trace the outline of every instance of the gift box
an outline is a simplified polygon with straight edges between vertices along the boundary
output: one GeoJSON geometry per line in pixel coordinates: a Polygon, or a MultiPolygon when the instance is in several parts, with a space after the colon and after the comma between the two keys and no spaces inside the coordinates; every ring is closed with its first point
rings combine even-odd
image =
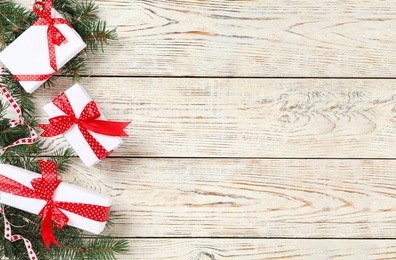
{"type": "Polygon", "coordinates": [[[52,0],[47,0],[44,4],[40,2],[36,2],[33,8],[39,17],[37,21],[0,53],[0,59],[27,92],[32,93],[43,83],[55,73],[73,57],[86,47],[86,45],[78,34],[71,26],[56,10],[52,9],[52,0]],[[43,6],[43,10],[40,10],[37,5],[43,6]]]}
{"type": "Polygon", "coordinates": [[[107,196],[86,189],[78,186],[63,182],[58,181],[55,165],[54,161],[39,161],[42,171],[42,175],[13,166],[4,164],[0,164],[0,202],[13,207],[35,214],[43,216],[42,230],[45,243],[54,242],[56,245],[56,241],[46,241],[46,236],[51,238],[53,220],[59,229],[67,224],[98,235],[103,230],[110,212],[111,199],[107,196]]]}
{"type": "Polygon", "coordinates": [[[47,137],[54,136],[62,134],[70,144],[78,155],[87,166],[91,166],[98,162],[123,143],[122,139],[118,136],[127,136],[123,129],[131,122],[119,122],[107,121],[94,102],[81,85],[75,84],[44,107],[45,112],[50,116],[50,124],[38,124],[44,131],[40,136],[47,137]]]}

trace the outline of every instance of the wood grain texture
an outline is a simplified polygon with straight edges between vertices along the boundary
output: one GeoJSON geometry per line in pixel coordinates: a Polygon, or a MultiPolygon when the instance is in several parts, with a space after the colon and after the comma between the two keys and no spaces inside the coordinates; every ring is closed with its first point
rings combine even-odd
{"type": "Polygon", "coordinates": [[[155,259],[186,260],[262,260],[295,259],[299,260],[314,259],[318,260],[325,259],[341,259],[360,260],[365,259],[390,260],[396,258],[396,241],[392,240],[319,240],[281,239],[277,240],[269,239],[175,239],[157,239],[153,240],[145,239],[130,239],[130,247],[128,256],[120,255],[118,259],[150,260],[155,259]]]}
{"type": "MultiPolygon", "coordinates": [[[[160,0],[98,0],[101,18],[107,20],[109,27],[118,27],[119,40],[106,47],[105,52],[93,56],[87,53],[87,76],[82,83],[104,113],[110,120],[132,120],[125,143],[108,158],[94,167],[88,168],[76,157],[68,172],[62,175],[63,180],[109,195],[113,198],[114,225],[104,233],[130,240],[130,246],[127,255],[118,255],[118,259],[240,260],[283,259],[396,259],[396,180],[395,173],[396,83],[395,48],[396,2],[391,0],[352,1],[322,0],[293,1],[160,0]]],[[[39,119],[43,122],[48,119],[41,107],[70,86],[71,81],[58,77],[55,88],[38,90],[35,94],[39,119]]],[[[49,152],[68,146],[63,137],[42,140],[49,152]]],[[[13,1],[30,7],[34,1],[18,0],[13,1]]]]}
{"type": "Polygon", "coordinates": [[[309,160],[270,159],[266,160],[238,159],[150,159],[108,158],[93,168],[87,168],[76,158],[68,172],[62,175],[63,180],[109,195],[113,198],[114,225],[108,232],[119,237],[224,237],[247,238],[251,237],[272,238],[393,238],[396,232],[396,179],[395,174],[396,160],[309,160]]]}
{"type": "MultiPolygon", "coordinates": [[[[124,1],[102,0],[97,2],[100,7],[100,17],[108,21],[109,26],[118,28],[119,40],[106,47],[105,54],[96,55],[88,60],[89,75],[158,76],[217,76],[238,77],[244,76],[265,77],[394,77],[396,71],[395,32],[395,17],[396,3],[392,0],[350,1],[326,0],[293,1],[285,0],[276,2],[267,0],[256,1],[198,0],[154,0],[136,0],[124,1]]],[[[18,2],[30,7],[32,1],[20,0],[18,2]]]]}
{"type": "MultiPolygon", "coordinates": [[[[388,80],[330,79],[326,80],[302,79],[192,79],[137,78],[90,78],[84,80],[82,84],[98,104],[109,120],[133,120],[127,131],[131,136],[124,139],[125,143],[112,155],[119,156],[202,157],[289,157],[366,158],[394,158],[396,154],[395,136],[396,124],[396,80],[388,80]]],[[[48,118],[40,108],[72,84],[61,79],[55,88],[37,90],[36,99],[40,120],[45,123],[48,118]]],[[[63,137],[45,139],[46,147],[53,149],[68,146],[63,137]]]]}

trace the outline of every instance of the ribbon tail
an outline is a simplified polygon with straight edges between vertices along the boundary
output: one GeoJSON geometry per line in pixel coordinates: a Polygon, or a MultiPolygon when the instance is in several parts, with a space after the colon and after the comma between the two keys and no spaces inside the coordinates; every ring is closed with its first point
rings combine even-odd
{"type": "Polygon", "coordinates": [[[38,124],[39,127],[44,130],[40,135],[41,136],[45,137],[49,137],[56,136],[56,132],[54,128],[51,124],[38,124]]]}
{"type": "Polygon", "coordinates": [[[43,216],[42,225],[42,238],[45,245],[49,250],[50,247],[51,242],[57,246],[59,246],[59,244],[56,240],[54,236],[52,224],[52,217],[50,211],[48,213],[43,216]]]}
{"type": "Polygon", "coordinates": [[[118,122],[102,120],[91,120],[93,121],[88,121],[80,122],[85,128],[93,132],[110,136],[128,136],[128,134],[123,130],[131,123],[129,122],[118,122]]]}

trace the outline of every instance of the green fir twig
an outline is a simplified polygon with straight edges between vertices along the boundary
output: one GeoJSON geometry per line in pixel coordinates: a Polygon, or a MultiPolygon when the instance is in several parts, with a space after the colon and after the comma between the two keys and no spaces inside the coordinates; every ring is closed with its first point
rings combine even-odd
{"type": "MultiPolygon", "coordinates": [[[[87,237],[85,233],[78,229],[68,226],[61,229],[54,228],[55,235],[61,247],[52,246],[49,250],[44,246],[41,236],[41,217],[5,205],[6,216],[13,225],[13,233],[17,233],[29,239],[39,259],[115,259],[115,254],[126,252],[128,245],[127,240],[120,240],[110,237],[96,236],[87,237]]],[[[87,48],[71,60],[59,70],[58,75],[70,77],[74,81],[79,81],[84,72],[86,51],[95,53],[99,50],[103,51],[105,45],[117,38],[116,29],[108,29],[105,21],[101,21],[98,16],[98,6],[92,1],[60,0],[53,0],[53,7],[69,21],[87,45],[87,48]]],[[[0,0],[0,51],[5,48],[28,28],[37,19],[37,15],[30,9],[4,0],[0,0]]],[[[48,149],[44,142],[40,141],[33,144],[15,146],[7,149],[5,153],[0,156],[0,163],[6,163],[40,173],[40,168],[36,159],[48,153],[48,149]]],[[[5,75],[0,75],[0,83],[9,91],[21,108],[24,121],[34,128],[38,125],[35,116],[35,108],[34,95],[26,93],[21,86],[7,70],[5,75]]],[[[22,125],[12,128],[8,125],[11,119],[7,112],[8,103],[0,99],[0,147],[4,147],[18,139],[28,137],[29,132],[26,126],[22,125]]],[[[19,241],[12,243],[4,238],[4,222],[0,217],[0,258],[5,257],[18,260],[29,259],[23,242],[19,241]]],[[[53,152],[50,158],[54,160],[59,172],[65,172],[73,157],[73,151],[69,149],[63,149],[53,152]]],[[[54,83],[51,79],[46,81],[43,87],[51,87],[54,83]]]]}

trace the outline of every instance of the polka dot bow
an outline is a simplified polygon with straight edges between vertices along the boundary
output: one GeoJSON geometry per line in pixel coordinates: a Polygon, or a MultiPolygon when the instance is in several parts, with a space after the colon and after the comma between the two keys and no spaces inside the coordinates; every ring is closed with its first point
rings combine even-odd
{"type": "Polygon", "coordinates": [[[52,137],[63,133],[67,131],[76,123],[81,133],[95,154],[98,159],[102,159],[110,153],[89,133],[89,131],[100,134],[112,136],[127,136],[124,130],[129,124],[131,122],[118,122],[103,120],[98,120],[101,114],[94,101],[89,102],[84,108],[79,117],[77,118],[66,94],[64,92],[51,102],[67,115],[58,116],[54,117],[49,120],[49,124],[39,124],[39,127],[45,131],[40,136],[47,137],[52,137]]]}
{"type": "Polygon", "coordinates": [[[69,202],[54,201],[54,192],[61,183],[57,178],[56,166],[54,161],[45,161],[39,160],[40,166],[42,173],[42,177],[33,179],[31,182],[33,189],[2,175],[0,175],[0,191],[23,197],[39,199],[46,201],[46,205],[40,210],[39,215],[43,217],[42,222],[42,235],[43,241],[47,248],[49,248],[51,243],[58,245],[53,233],[52,222],[53,220],[57,228],[61,228],[67,225],[69,219],[60,209],[82,216],[86,218],[100,222],[104,222],[107,221],[110,211],[110,207],[89,204],[69,202]]]}

